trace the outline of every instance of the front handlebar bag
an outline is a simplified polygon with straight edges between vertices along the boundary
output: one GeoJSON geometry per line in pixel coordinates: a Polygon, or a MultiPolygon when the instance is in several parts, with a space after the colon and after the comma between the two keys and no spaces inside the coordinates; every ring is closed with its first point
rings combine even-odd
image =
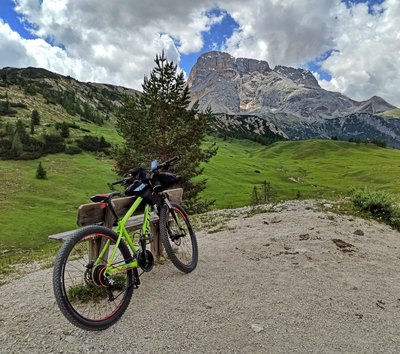
{"type": "Polygon", "coordinates": [[[126,196],[136,196],[141,197],[144,199],[145,203],[149,204],[152,206],[159,203],[159,198],[157,194],[153,192],[151,187],[149,184],[143,183],[140,181],[136,181],[126,188],[125,193],[126,196]]]}
{"type": "Polygon", "coordinates": [[[157,179],[160,183],[163,190],[168,188],[180,182],[181,178],[181,176],[173,174],[173,173],[166,172],[162,172],[157,175],[157,179]]]}

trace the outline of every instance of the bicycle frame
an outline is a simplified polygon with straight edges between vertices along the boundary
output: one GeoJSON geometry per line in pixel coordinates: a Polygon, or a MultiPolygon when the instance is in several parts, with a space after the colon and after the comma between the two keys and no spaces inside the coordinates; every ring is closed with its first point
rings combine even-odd
{"type": "MultiPolygon", "coordinates": [[[[123,264],[118,266],[112,265],[119,245],[122,239],[124,239],[128,245],[131,250],[133,255],[137,255],[136,254],[138,250],[135,246],[133,241],[126,229],[125,226],[128,220],[133,214],[143,200],[142,196],[137,198],[133,204],[122,219],[118,221],[116,230],[114,231],[118,234],[118,238],[106,266],[105,274],[110,276],[120,271],[124,271],[128,269],[137,268],[138,266],[138,261],[136,257],[132,262],[123,264]]],[[[143,223],[141,233],[141,237],[149,238],[150,228],[151,206],[146,203],[144,212],[143,223]]],[[[95,262],[94,261],[94,266],[99,265],[103,257],[107,253],[110,243],[108,239],[104,246],[101,250],[95,262]]]]}

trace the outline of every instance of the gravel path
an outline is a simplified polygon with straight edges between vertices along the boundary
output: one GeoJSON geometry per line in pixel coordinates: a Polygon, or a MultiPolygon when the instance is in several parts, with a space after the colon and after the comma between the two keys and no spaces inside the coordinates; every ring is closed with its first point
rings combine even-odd
{"type": "MultiPolygon", "coordinates": [[[[400,234],[384,225],[347,216],[341,216],[325,211],[313,210],[312,202],[289,202],[274,209],[279,211],[263,213],[246,218],[244,213],[220,226],[221,232],[198,232],[200,255],[198,267],[193,273],[184,276],[170,264],[156,266],[152,272],[143,276],[141,287],[135,291],[131,304],[119,322],[106,331],[93,333],[77,329],[62,316],[55,303],[52,290],[51,269],[37,271],[0,288],[0,353],[254,353],[362,353],[398,353],[400,349],[400,234]]],[[[224,218],[220,212],[215,218],[224,218]]]]}

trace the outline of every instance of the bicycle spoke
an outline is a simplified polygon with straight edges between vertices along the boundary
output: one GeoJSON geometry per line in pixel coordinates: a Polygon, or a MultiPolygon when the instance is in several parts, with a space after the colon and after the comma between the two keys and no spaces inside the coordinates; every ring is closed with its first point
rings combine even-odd
{"type": "MultiPolygon", "coordinates": [[[[65,290],[69,303],[80,316],[89,320],[98,321],[111,315],[118,309],[126,291],[128,282],[127,271],[118,272],[113,276],[116,289],[122,286],[116,297],[113,293],[115,289],[110,290],[114,301],[109,301],[110,294],[100,281],[107,282],[106,278],[103,279],[101,270],[108,261],[107,257],[103,256],[100,263],[97,267],[88,268],[88,263],[95,261],[89,259],[89,254],[92,238],[84,238],[72,249],[65,263],[64,275],[65,281],[65,290]]],[[[113,263],[113,265],[124,263],[124,258],[117,249],[113,263]]],[[[108,256],[110,256],[115,245],[115,241],[111,240],[112,245],[109,247],[108,256]]],[[[97,242],[103,242],[100,238],[97,242]]]]}

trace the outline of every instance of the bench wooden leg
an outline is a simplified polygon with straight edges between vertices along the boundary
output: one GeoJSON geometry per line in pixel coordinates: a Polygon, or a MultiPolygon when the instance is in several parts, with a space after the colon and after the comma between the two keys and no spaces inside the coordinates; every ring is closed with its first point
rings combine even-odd
{"type": "Polygon", "coordinates": [[[150,228],[150,230],[153,240],[151,244],[151,251],[154,257],[158,260],[159,260],[159,258],[163,256],[163,248],[159,235],[159,228],[158,223],[151,223],[150,228]]]}
{"type": "MultiPolygon", "coordinates": [[[[89,246],[89,260],[91,261],[95,261],[99,255],[101,250],[102,250],[107,240],[101,237],[97,238],[95,238],[90,241],[89,246]]],[[[108,258],[108,249],[103,256],[106,261],[108,258]]],[[[101,264],[106,264],[106,262],[102,260],[101,264]]]]}

